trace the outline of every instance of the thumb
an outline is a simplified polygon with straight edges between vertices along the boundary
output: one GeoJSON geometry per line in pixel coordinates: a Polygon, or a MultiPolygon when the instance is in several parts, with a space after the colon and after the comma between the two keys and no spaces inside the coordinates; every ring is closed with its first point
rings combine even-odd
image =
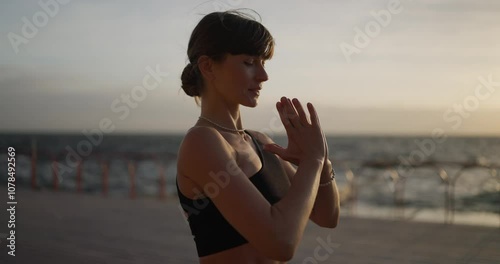
{"type": "Polygon", "coordinates": [[[272,144],[266,144],[263,146],[264,150],[268,151],[274,154],[276,154],[280,156],[282,156],[281,154],[283,153],[285,149],[278,145],[274,143],[272,144]]]}

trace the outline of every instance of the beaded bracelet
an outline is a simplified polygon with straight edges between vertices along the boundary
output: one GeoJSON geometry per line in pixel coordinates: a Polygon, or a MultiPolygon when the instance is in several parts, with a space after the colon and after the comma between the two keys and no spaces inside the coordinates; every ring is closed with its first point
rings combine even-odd
{"type": "Polygon", "coordinates": [[[328,184],[332,183],[335,178],[335,171],[332,166],[332,169],[330,173],[331,175],[331,179],[328,181],[324,183],[320,183],[319,185],[320,187],[330,185],[328,184]]]}

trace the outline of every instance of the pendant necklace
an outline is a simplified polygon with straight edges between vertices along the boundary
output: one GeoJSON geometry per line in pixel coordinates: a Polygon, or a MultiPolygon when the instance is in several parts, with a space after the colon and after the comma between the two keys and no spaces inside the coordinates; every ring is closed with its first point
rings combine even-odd
{"type": "Polygon", "coordinates": [[[234,129],[225,127],[218,124],[212,121],[205,117],[201,116],[198,117],[207,121],[224,130],[237,133],[242,135],[243,139],[246,141],[248,140],[247,135],[244,131],[244,129],[234,129]]]}

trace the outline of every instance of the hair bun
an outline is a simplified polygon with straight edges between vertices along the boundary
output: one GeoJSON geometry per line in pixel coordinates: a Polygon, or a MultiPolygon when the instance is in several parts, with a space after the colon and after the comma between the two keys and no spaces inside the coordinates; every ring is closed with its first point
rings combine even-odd
{"type": "Polygon", "coordinates": [[[198,84],[198,77],[196,72],[192,64],[190,63],[186,65],[182,73],[181,78],[182,84],[181,86],[187,95],[192,96],[200,96],[198,84]]]}

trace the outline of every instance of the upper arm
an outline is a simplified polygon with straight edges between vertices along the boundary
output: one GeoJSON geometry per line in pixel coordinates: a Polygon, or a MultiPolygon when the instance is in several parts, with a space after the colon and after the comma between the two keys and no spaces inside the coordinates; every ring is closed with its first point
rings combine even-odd
{"type": "Polygon", "coordinates": [[[270,204],[251,182],[238,166],[231,152],[232,148],[215,129],[207,127],[192,128],[186,135],[179,150],[178,169],[204,190],[198,190],[210,198],[214,204],[227,221],[258,250],[269,256],[278,256],[275,254],[286,254],[287,250],[276,236],[271,210],[272,208],[270,204]]]}
{"type": "MultiPolygon", "coordinates": [[[[276,155],[281,164],[285,171],[291,183],[293,178],[296,173],[297,169],[289,162],[276,155]]],[[[275,143],[269,136],[264,133],[256,131],[253,133],[256,134],[260,142],[264,144],[273,144],[275,143]]],[[[314,222],[313,216],[314,210],[314,206],[313,209],[309,218],[311,220],[314,222]]]]}

